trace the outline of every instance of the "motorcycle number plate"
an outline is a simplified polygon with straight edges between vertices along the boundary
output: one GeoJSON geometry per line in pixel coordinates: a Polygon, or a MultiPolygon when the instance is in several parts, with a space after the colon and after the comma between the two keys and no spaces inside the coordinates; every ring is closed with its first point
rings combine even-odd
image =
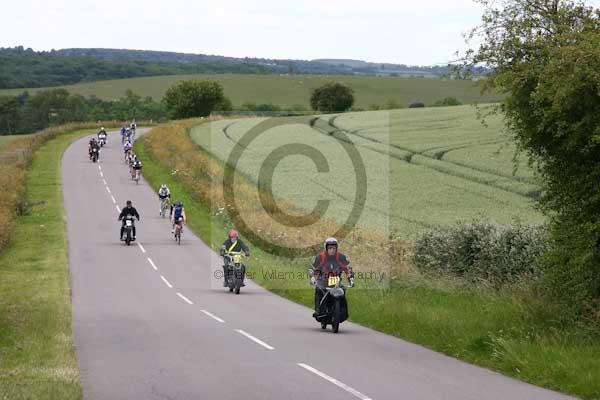
{"type": "Polygon", "coordinates": [[[337,276],[330,276],[328,279],[328,285],[331,286],[335,286],[340,283],[340,278],[337,276]]]}
{"type": "Polygon", "coordinates": [[[131,220],[127,220],[126,222],[126,226],[132,226],[132,221],[131,220]]]}
{"type": "Polygon", "coordinates": [[[234,263],[239,264],[241,261],[241,255],[237,254],[233,256],[234,263]]]}

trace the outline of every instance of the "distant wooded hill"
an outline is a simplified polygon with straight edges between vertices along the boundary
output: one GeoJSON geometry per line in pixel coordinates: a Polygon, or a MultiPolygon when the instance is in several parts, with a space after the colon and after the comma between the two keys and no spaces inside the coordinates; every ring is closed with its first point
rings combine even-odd
{"type": "Polygon", "coordinates": [[[93,81],[148,76],[189,74],[202,73],[279,74],[332,74],[355,75],[412,76],[438,77],[449,73],[449,68],[445,66],[417,67],[395,64],[370,63],[358,60],[280,60],[256,58],[239,58],[210,55],[140,50],[84,48],[76,48],[39,52],[19,46],[12,48],[0,48],[0,89],[54,86],[93,81]]]}

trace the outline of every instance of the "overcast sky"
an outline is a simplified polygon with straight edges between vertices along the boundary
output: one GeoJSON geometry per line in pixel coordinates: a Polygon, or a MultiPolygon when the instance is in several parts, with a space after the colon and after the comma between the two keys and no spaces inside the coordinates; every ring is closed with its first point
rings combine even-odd
{"type": "Polygon", "coordinates": [[[309,0],[301,1],[271,0],[255,1],[225,0],[212,2],[201,0],[5,0],[1,6],[0,21],[0,48],[21,45],[38,50],[46,50],[73,47],[94,47],[160,50],[244,57],[311,59],[324,58],[348,58],[379,62],[391,62],[418,65],[442,64],[452,60],[455,52],[466,48],[461,34],[479,23],[482,9],[470,0],[309,0]]]}

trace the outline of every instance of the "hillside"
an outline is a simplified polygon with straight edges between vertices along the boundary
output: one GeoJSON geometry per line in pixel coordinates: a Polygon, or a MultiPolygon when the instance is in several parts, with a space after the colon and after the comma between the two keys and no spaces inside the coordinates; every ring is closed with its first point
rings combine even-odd
{"type": "Polygon", "coordinates": [[[82,56],[93,57],[106,60],[141,60],[151,62],[217,63],[246,64],[261,65],[269,73],[333,74],[379,75],[386,76],[397,74],[419,76],[441,76],[450,72],[447,66],[410,66],[403,64],[375,63],[359,60],[329,59],[304,60],[294,59],[276,59],[245,57],[241,58],[212,55],[143,50],[113,49],[89,48],[74,48],[54,51],[54,54],[65,56],[82,56]]]}
{"type": "Polygon", "coordinates": [[[62,55],[58,52],[36,52],[30,49],[17,48],[11,49],[0,48],[0,89],[11,88],[30,88],[61,85],[85,82],[133,77],[198,73],[268,73],[268,67],[255,64],[224,61],[218,61],[190,63],[129,59],[115,60],[105,59],[83,54],[62,55]]]}
{"type": "Polygon", "coordinates": [[[251,58],[239,58],[210,55],[155,51],[118,49],[76,48],[38,52],[20,47],[11,48],[0,48],[0,89],[53,86],[93,81],[134,77],[199,73],[240,73],[263,74],[333,74],[394,76],[401,75],[409,75],[433,77],[449,73],[447,67],[409,67],[405,65],[367,63],[363,61],[351,63],[344,60],[327,60],[321,61],[251,58]]]}

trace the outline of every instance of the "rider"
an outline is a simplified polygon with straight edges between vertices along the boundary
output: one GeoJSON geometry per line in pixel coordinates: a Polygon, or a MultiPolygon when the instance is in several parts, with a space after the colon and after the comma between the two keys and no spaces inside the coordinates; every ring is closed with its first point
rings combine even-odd
{"type": "MultiPolygon", "coordinates": [[[[228,233],[228,239],[225,240],[221,247],[220,254],[223,258],[228,252],[241,252],[243,251],[246,257],[250,256],[249,248],[239,237],[238,233],[235,229],[231,229],[228,233]]],[[[223,286],[227,288],[227,275],[226,264],[224,261],[223,270],[223,275],[224,279],[223,286]]],[[[245,274],[245,271],[243,271],[242,282],[245,274]]],[[[243,287],[245,285],[242,283],[243,287]]]]}
{"type": "Polygon", "coordinates": [[[123,145],[124,153],[127,154],[132,148],[132,144],[130,140],[128,138],[124,143],[123,145]]]}
{"type": "Polygon", "coordinates": [[[171,196],[170,191],[166,184],[162,184],[159,190],[158,191],[159,202],[160,204],[159,215],[162,215],[162,207],[163,203],[166,199],[170,199],[171,196]]]}
{"type": "Polygon", "coordinates": [[[107,132],[104,127],[101,127],[97,135],[100,139],[101,135],[107,136],[107,132]]]}
{"type": "Polygon", "coordinates": [[[95,137],[92,137],[89,142],[89,148],[88,148],[90,160],[92,157],[92,151],[95,147],[96,150],[98,159],[99,159],[99,153],[100,147],[95,137]]]}
{"type": "Polygon", "coordinates": [[[184,207],[182,202],[181,201],[177,201],[171,206],[170,217],[171,215],[172,225],[172,229],[171,233],[175,233],[175,225],[179,223],[179,218],[183,218],[183,222],[186,223],[186,216],[184,207]]]}
{"type": "Polygon", "coordinates": [[[126,161],[129,167],[129,172],[132,177],[133,177],[133,173],[134,171],[133,166],[135,158],[135,155],[132,150],[127,154],[126,161]]]}
{"type": "Polygon", "coordinates": [[[141,161],[138,159],[136,155],[133,155],[133,159],[132,164],[133,173],[135,173],[135,171],[139,171],[139,172],[141,176],[142,165],[141,161]]]}
{"type": "MultiPolygon", "coordinates": [[[[122,221],[122,224],[120,232],[120,240],[123,240],[123,235],[125,224],[125,219],[129,216],[137,218],[138,221],[140,221],[140,217],[136,209],[132,206],[132,202],[129,200],[127,200],[126,205],[122,210],[118,218],[119,221],[122,221]]],[[[135,241],[136,235],[136,228],[137,227],[133,226],[133,238],[135,241]]]]}
{"type": "MultiPolygon", "coordinates": [[[[354,287],[354,274],[351,267],[349,266],[350,262],[344,254],[338,251],[338,243],[337,239],[330,237],[325,240],[324,247],[325,249],[316,256],[309,271],[310,279],[312,285],[317,285],[326,286],[328,281],[329,275],[337,276],[344,272],[349,281],[349,286],[354,287]]],[[[319,305],[324,295],[322,290],[318,286],[315,289],[315,312],[313,316],[317,315],[319,311],[319,305]]]]}
{"type": "Polygon", "coordinates": [[[133,119],[130,125],[130,126],[131,131],[132,139],[135,138],[136,128],[137,128],[137,124],[135,119],[133,119]]]}
{"type": "Polygon", "coordinates": [[[120,132],[122,139],[122,144],[125,140],[126,136],[126,127],[124,126],[123,125],[120,131],[120,132]]]}

